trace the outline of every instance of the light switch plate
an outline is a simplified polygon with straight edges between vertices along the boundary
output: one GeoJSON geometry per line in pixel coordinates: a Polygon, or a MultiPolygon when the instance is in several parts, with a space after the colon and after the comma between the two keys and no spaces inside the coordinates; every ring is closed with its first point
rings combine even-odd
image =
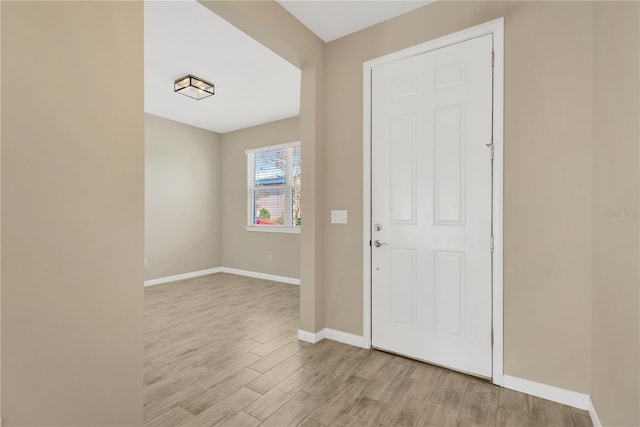
{"type": "Polygon", "coordinates": [[[347,210],[332,210],[331,213],[331,223],[334,224],[347,224],[347,210]]]}

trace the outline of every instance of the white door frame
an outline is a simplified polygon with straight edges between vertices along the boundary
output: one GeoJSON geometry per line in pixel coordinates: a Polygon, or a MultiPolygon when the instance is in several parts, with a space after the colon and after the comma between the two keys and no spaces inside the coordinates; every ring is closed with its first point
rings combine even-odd
{"type": "Polygon", "coordinates": [[[371,184],[372,159],[371,154],[372,69],[383,64],[418,55],[487,34],[492,34],[494,42],[493,130],[494,141],[493,190],[493,231],[494,239],[492,297],[492,319],[494,340],[492,350],[492,380],[494,384],[502,386],[503,380],[503,169],[503,98],[504,76],[504,17],[494,20],[368,61],[363,63],[363,247],[363,335],[365,348],[371,348],[371,184]]]}

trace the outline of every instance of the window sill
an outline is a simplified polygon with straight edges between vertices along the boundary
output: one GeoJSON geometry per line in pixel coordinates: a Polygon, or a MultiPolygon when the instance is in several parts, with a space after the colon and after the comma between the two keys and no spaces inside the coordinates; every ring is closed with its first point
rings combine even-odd
{"type": "Polygon", "coordinates": [[[300,234],[300,227],[287,227],[265,226],[245,226],[245,229],[250,232],[264,232],[273,233],[296,234],[300,234]]]}

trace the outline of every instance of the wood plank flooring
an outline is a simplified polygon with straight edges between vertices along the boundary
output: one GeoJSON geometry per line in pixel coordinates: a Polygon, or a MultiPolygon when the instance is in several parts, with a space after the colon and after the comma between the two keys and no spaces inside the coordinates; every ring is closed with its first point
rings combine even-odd
{"type": "Polygon", "coordinates": [[[567,426],[584,427],[592,425],[588,413],[527,395],[494,386],[482,380],[423,363],[377,351],[360,349],[328,340],[312,345],[297,340],[299,300],[299,286],[284,284],[221,273],[172,283],[145,288],[145,423],[149,426],[277,426],[321,427],[326,426],[567,426]]]}

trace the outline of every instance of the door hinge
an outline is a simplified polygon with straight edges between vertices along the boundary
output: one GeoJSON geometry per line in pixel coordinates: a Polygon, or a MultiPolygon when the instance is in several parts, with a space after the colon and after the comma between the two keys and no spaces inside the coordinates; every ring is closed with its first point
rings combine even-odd
{"type": "Polygon", "coordinates": [[[494,342],[494,331],[492,327],[491,332],[491,343],[493,346],[494,342]]]}
{"type": "Polygon", "coordinates": [[[370,247],[372,246],[372,242],[370,239],[369,243],[370,247]]]}
{"type": "Polygon", "coordinates": [[[494,250],[494,238],[492,235],[490,238],[490,250],[493,254],[494,250]]]}
{"type": "Polygon", "coordinates": [[[492,67],[495,66],[495,53],[496,52],[492,51],[491,62],[492,67]]]}

